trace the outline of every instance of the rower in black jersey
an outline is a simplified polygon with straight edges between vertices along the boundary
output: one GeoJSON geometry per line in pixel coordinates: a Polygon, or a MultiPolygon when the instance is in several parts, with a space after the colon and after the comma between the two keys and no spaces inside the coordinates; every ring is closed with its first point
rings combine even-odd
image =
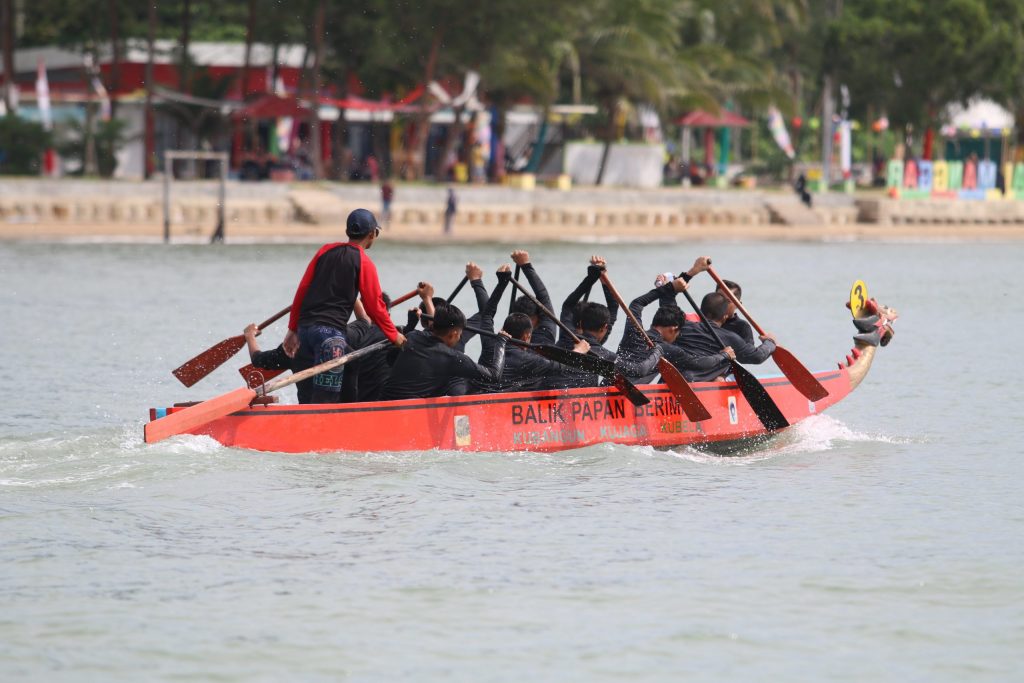
{"type": "MultiPolygon", "coordinates": [[[[382,348],[347,365],[342,384],[341,402],[363,402],[382,400],[385,384],[391,373],[391,365],[394,361],[397,350],[390,348],[382,348]]],[[[347,324],[347,345],[346,352],[356,351],[386,339],[385,335],[369,317],[357,299],[354,311],[357,319],[347,324]]],[[[430,301],[434,291],[433,287],[430,283],[420,282],[416,292],[425,303],[430,301]]],[[[390,298],[384,292],[383,297],[387,306],[391,306],[390,298]]]]}
{"type": "MultiPolygon", "coordinates": [[[[711,370],[718,366],[721,360],[727,361],[735,356],[730,348],[716,355],[698,355],[682,347],[674,344],[686,319],[682,311],[673,304],[667,304],[659,307],[654,316],[651,325],[646,331],[651,340],[662,349],[664,357],[683,373],[711,370]]],[[[647,305],[666,297],[673,297],[687,288],[687,283],[681,276],[636,298],[630,303],[629,308],[638,321],[642,322],[643,310],[647,305]]],[[[617,352],[620,359],[625,358],[641,361],[649,354],[649,346],[632,322],[627,320],[625,330],[617,352]]],[[[641,377],[630,377],[638,384],[652,383],[657,377],[657,371],[641,377]]]]}
{"type": "MultiPolygon", "coordinates": [[[[476,383],[473,388],[480,393],[526,391],[536,391],[546,387],[551,377],[580,372],[555,361],[548,359],[529,349],[513,344],[508,344],[505,353],[505,363],[500,383],[476,383]]],[[[528,343],[532,342],[533,327],[530,318],[522,313],[512,313],[505,319],[502,330],[512,338],[528,343]]],[[[589,342],[582,340],[572,348],[575,353],[585,354],[590,350],[589,342]]]]}
{"type": "MultiPolygon", "coordinates": [[[[749,344],[753,344],[754,340],[753,330],[750,324],[739,316],[737,307],[730,300],[729,305],[729,317],[721,327],[737,335],[749,344]]],[[[737,299],[742,303],[742,288],[738,283],[728,280],[723,280],[723,282],[737,299]]],[[[717,287],[716,291],[722,292],[721,287],[717,287]]]]}
{"type": "Polygon", "coordinates": [[[719,361],[705,370],[684,372],[686,379],[690,381],[705,381],[724,380],[730,372],[729,359],[721,358],[722,342],[735,351],[735,360],[747,364],[760,364],[769,358],[776,347],[774,337],[770,335],[761,336],[762,343],[756,347],[748,343],[737,335],[723,328],[723,324],[728,318],[728,299],[719,292],[711,292],[704,297],[700,307],[703,314],[716,329],[717,336],[702,323],[687,322],[682,329],[676,343],[692,353],[704,356],[719,356],[719,361]]]}
{"type": "MultiPolygon", "coordinates": [[[[299,352],[295,358],[289,357],[285,351],[283,343],[271,350],[265,351],[261,350],[256,338],[259,333],[259,328],[256,323],[250,323],[243,332],[252,365],[258,369],[269,370],[288,370],[296,372],[312,365],[311,359],[305,357],[299,352]]],[[[299,403],[309,403],[313,387],[313,381],[311,377],[296,384],[297,396],[299,403]]]]}
{"type": "MultiPolygon", "coordinates": [[[[588,306],[590,302],[583,300],[588,296],[594,285],[600,278],[601,273],[605,270],[606,263],[603,257],[596,255],[591,255],[586,275],[577,288],[570,293],[563,303],[560,312],[560,321],[569,328],[574,330],[579,337],[582,332],[580,324],[582,311],[588,306]]],[[[618,305],[611,292],[607,287],[602,286],[609,316],[607,327],[609,331],[615,325],[618,309],[618,305]]],[[[575,343],[572,337],[562,329],[559,333],[557,345],[567,349],[572,347],[575,343]]],[[[606,339],[599,340],[604,343],[606,339]]]]}
{"type": "MultiPolygon", "coordinates": [[[[555,322],[541,312],[533,301],[526,297],[520,296],[514,302],[510,312],[515,313],[522,313],[530,317],[533,328],[532,336],[534,343],[545,344],[554,344],[556,335],[557,327],[555,322]]],[[[531,262],[529,253],[524,250],[514,250],[510,256],[526,278],[537,300],[550,311],[553,307],[548,290],[531,262]]]]}
{"type": "Polygon", "coordinates": [[[465,383],[459,380],[499,382],[504,365],[506,335],[499,336],[495,346],[492,359],[484,364],[478,364],[465,354],[454,349],[462,334],[466,321],[463,313],[456,306],[440,306],[435,311],[430,330],[418,330],[407,335],[408,342],[398,356],[392,368],[392,372],[384,391],[384,397],[389,400],[457,395],[465,390],[465,383]]]}

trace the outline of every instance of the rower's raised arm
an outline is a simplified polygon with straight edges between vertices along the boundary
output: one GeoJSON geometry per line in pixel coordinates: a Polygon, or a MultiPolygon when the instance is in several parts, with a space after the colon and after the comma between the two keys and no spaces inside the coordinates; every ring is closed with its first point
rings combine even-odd
{"type": "MultiPolygon", "coordinates": [[[[622,339],[618,348],[619,354],[635,354],[646,350],[648,346],[640,330],[627,318],[622,339]]],[[[654,288],[633,300],[629,305],[629,310],[638,321],[643,325],[643,311],[647,306],[663,297],[666,291],[673,292],[672,281],[662,286],[654,288]]],[[[615,307],[618,307],[616,302],[615,307]]]]}
{"type": "MultiPolygon", "coordinates": [[[[493,331],[495,326],[495,318],[500,301],[512,278],[511,268],[508,264],[504,264],[496,271],[497,283],[491,293],[480,319],[481,327],[487,330],[493,331]]],[[[495,343],[493,338],[481,336],[481,353],[479,357],[479,362],[484,363],[493,357],[495,343]]]]}
{"type": "MultiPolygon", "coordinates": [[[[533,265],[529,260],[529,253],[519,250],[512,253],[513,260],[519,265],[538,301],[551,312],[553,309],[551,299],[547,289],[533,265]]],[[[539,315],[540,324],[533,334],[536,343],[554,343],[556,336],[557,324],[547,316],[539,315]]]]}
{"type": "MultiPolygon", "coordinates": [[[[482,327],[489,330],[493,330],[493,316],[489,320],[485,317],[488,301],[488,293],[482,281],[482,269],[472,261],[466,264],[466,276],[469,280],[477,303],[477,312],[471,315],[466,322],[472,327],[482,327]]],[[[473,331],[465,330],[457,348],[463,352],[466,345],[475,335],[473,331]]]]}
{"type": "Polygon", "coordinates": [[[497,282],[489,297],[485,307],[483,310],[483,315],[489,317],[493,321],[497,314],[497,310],[501,300],[512,278],[511,267],[507,264],[503,264],[496,272],[497,282]]]}
{"type": "MultiPolygon", "coordinates": [[[[575,290],[570,293],[563,303],[560,312],[560,321],[571,329],[575,327],[574,312],[577,305],[584,295],[590,292],[593,286],[600,278],[602,267],[592,264],[588,267],[587,274],[575,290]]],[[[566,345],[568,336],[563,330],[559,334],[558,341],[559,345],[566,345]]]]}

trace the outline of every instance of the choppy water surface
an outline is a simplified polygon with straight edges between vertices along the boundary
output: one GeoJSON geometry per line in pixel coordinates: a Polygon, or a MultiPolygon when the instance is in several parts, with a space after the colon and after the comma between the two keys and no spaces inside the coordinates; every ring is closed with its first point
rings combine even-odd
{"type": "MultiPolygon", "coordinates": [[[[741,458],[606,445],[551,455],[478,455],[447,452],[285,455],[226,449],[205,438],[180,438],[150,447],[140,443],[146,408],[235,388],[241,358],[187,391],[168,372],[194,353],[287,305],[313,246],[0,245],[0,382],[5,394],[0,434],[0,680],[523,680],[662,680],[1007,681],[1020,679],[1024,629],[1024,511],[1021,504],[1021,385],[1009,350],[1023,332],[1019,269],[1024,249],[1018,245],[708,244],[689,246],[534,246],[534,259],[557,298],[574,286],[595,248],[610,259],[611,273],[628,298],[647,288],[655,273],[687,266],[698,252],[711,253],[723,276],[742,281],[749,309],[810,367],[825,370],[846,354],[853,329],[842,304],[852,279],[862,277],[881,300],[901,310],[895,342],[881,351],[865,384],[843,403],[741,458]]],[[[444,294],[460,279],[460,264],[473,257],[492,272],[508,247],[413,247],[382,244],[373,251],[387,290],[399,294],[426,277],[444,294]]],[[[268,346],[281,338],[281,323],[264,336],[268,346]]]]}

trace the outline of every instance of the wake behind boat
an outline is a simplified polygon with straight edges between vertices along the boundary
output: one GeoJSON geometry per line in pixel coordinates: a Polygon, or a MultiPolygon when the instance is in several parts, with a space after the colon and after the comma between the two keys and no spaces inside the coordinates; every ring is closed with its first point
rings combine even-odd
{"type": "MultiPolygon", "coordinates": [[[[459,450],[477,452],[531,451],[554,452],[602,443],[662,447],[710,444],[733,444],[765,438],[779,430],[769,430],[736,382],[692,382],[692,388],[711,415],[709,419],[691,422],[666,384],[641,385],[637,387],[650,402],[635,406],[616,386],[370,402],[354,404],[275,405],[265,397],[245,403],[242,408],[179,433],[209,436],[225,446],[280,452],[459,450]]],[[[878,348],[891,340],[896,312],[861,296],[867,291],[858,280],[851,297],[856,329],[855,345],[837,369],[813,374],[828,395],[817,401],[808,400],[786,376],[759,380],[790,426],[841,401],[860,384],[871,367],[878,348]]],[[[170,435],[161,424],[184,410],[204,405],[150,409],[151,422],[146,425],[147,443],[170,435]]]]}

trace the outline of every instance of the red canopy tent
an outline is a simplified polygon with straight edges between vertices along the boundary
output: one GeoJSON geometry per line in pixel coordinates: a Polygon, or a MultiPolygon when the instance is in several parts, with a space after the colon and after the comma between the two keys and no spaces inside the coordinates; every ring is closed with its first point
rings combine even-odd
{"type": "Polygon", "coordinates": [[[265,94],[240,109],[233,112],[232,117],[237,120],[249,120],[272,119],[284,117],[304,117],[309,115],[310,108],[294,97],[283,97],[273,94],[265,94]]]}
{"type": "MultiPolygon", "coordinates": [[[[230,114],[234,125],[233,164],[236,168],[255,156],[260,164],[267,164],[266,153],[258,151],[248,152],[244,149],[242,128],[245,123],[263,120],[290,117],[297,121],[308,121],[314,106],[312,102],[292,96],[280,96],[268,92],[230,114]]],[[[398,112],[418,110],[413,104],[424,94],[426,88],[419,86],[395,102],[386,98],[380,101],[369,100],[356,96],[341,98],[322,96],[317,100],[317,106],[332,106],[342,110],[350,110],[374,112],[398,112]]],[[[320,121],[321,148],[322,160],[329,163],[331,157],[331,121],[320,121]]]]}
{"type": "Polygon", "coordinates": [[[713,162],[714,150],[714,130],[719,129],[747,128],[751,126],[751,122],[742,116],[726,109],[721,109],[717,114],[702,110],[696,110],[688,113],[677,119],[675,123],[681,126],[681,156],[683,164],[690,166],[690,130],[694,128],[704,128],[705,163],[710,174],[714,172],[715,166],[713,162]]]}
{"type": "MultiPolygon", "coordinates": [[[[246,123],[286,117],[291,117],[296,122],[308,122],[312,109],[309,104],[293,96],[284,96],[268,93],[260,96],[231,114],[234,130],[232,145],[232,167],[240,168],[247,163],[254,164],[260,168],[265,168],[268,174],[275,157],[270,156],[265,149],[247,149],[243,139],[243,128],[246,123]]],[[[320,121],[319,132],[321,139],[321,157],[324,162],[330,161],[330,129],[320,121]]],[[[298,131],[298,124],[293,129],[293,140],[298,131]]]]}
{"type": "Polygon", "coordinates": [[[678,125],[691,128],[741,128],[751,126],[751,121],[733,112],[723,109],[717,115],[703,110],[695,110],[681,117],[674,122],[678,125]]]}

